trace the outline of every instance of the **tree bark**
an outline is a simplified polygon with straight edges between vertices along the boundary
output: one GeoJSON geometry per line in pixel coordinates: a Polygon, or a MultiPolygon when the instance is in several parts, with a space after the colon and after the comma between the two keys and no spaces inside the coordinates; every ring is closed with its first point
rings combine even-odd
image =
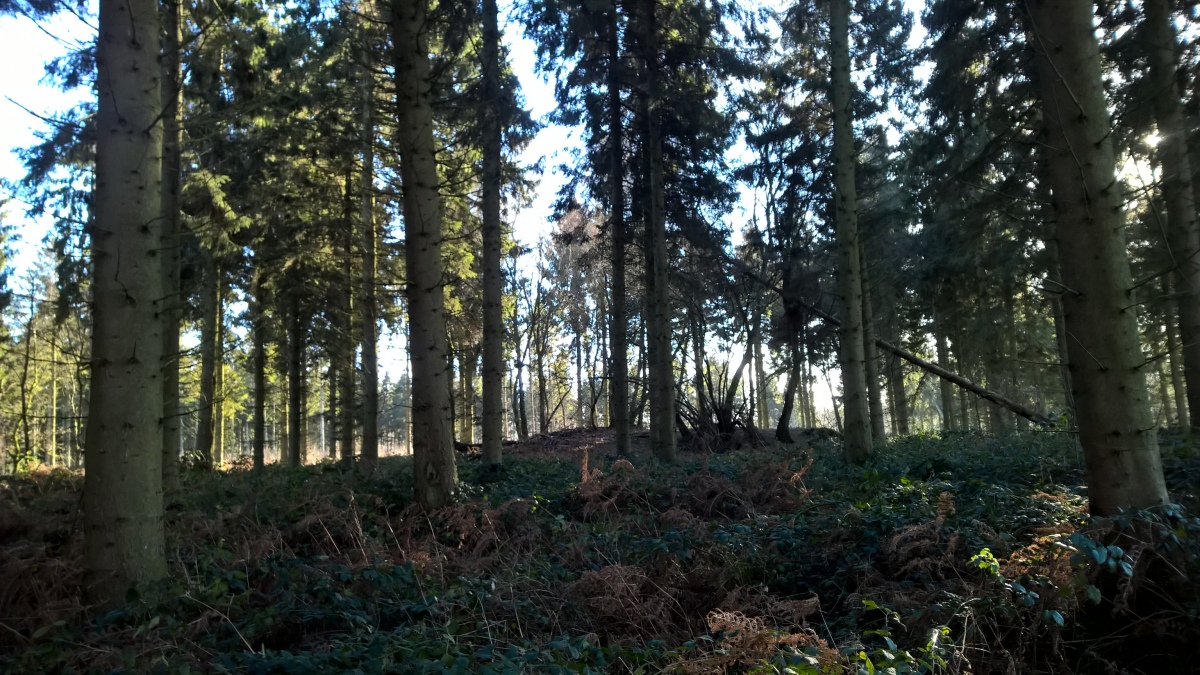
{"type": "Polygon", "coordinates": [[[910,434],[909,414],[907,397],[904,379],[905,375],[902,360],[892,353],[887,359],[888,367],[889,395],[895,417],[895,433],[902,436],[910,434]]]}
{"type": "Polygon", "coordinates": [[[209,467],[213,466],[216,348],[219,305],[219,270],[213,252],[205,250],[201,252],[203,266],[200,308],[202,313],[201,320],[200,354],[201,362],[198,420],[196,440],[196,452],[203,463],[209,467]]]}
{"type": "Polygon", "coordinates": [[[475,391],[474,382],[478,359],[478,353],[476,349],[460,350],[460,376],[461,394],[460,431],[458,440],[466,444],[474,444],[474,405],[475,391]]]}
{"type": "Polygon", "coordinates": [[[303,397],[303,387],[302,378],[304,345],[298,292],[294,289],[289,292],[287,318],[288,326],[287,355],[288,377],[287,422],[287,442],[286,465],[290,467],[300,467],[303,462],[303,454],[302,445],[305,441],[301,428],[301,416],[303,397]]]}
{"type": "Polygon", "coordinates": [[[18,421],[22,431],[22,439],[21,450],[14,458],[13,473],[16,473],[24,462],[32,461],[35,454],[34,445],[31,435],[31,427],[29,422],[30,394],[30,368],[34,338],[34,322],[36,315],[36,303],[31,299],[28,319],[24,330],[22,367],[19,383],[20,412],[18,421]]]}
{"type": "Polygon", "coordinates": [[[1143,372],[1135,304],[1131,299],[1131,280],[1124,238],[1125,214],[1116,176],[1112,134],[1101,74],[1101,56],[1093,28],[1093,4],[1082,0],[1031,0],[1026,6],[1030,14],[1029,39],[1034,52],[1046,131],[1046,143],[1064,285],[1063,301],[1066,327],[1072,337],[1068,344],[1079,424],[1079,435],[1085,458],[1091,512],[1107,516],[1126,506],[1147,507],[1168,501],[1143,372]]]}
{"type": "Polygon", "coordinates": [[[851,67],[849,47],[850,0],[832,0],[830,14],[831,57],[832,63],[831,82],[834,132],[833,155],[835,193],[834,197],[838,259],[838,281],[839,305],[843,319],[840,334],[839,360],[843,382],[844,451],[847,459],[855,463],[865,462],[870,455],[872,441],[864,348],[863,301],[855,177],[855,142],[853,128],[851,67]]]}
{"type": "Polygon", "coordinates": [[[676,462],[678,457],[675,435],[675,397],[671,337],[671,314],[663,190],[663,160],[659,79],[657,0],[641,0],[642,13],[638,21],[644,69],[640,94],[645,114],[643,149],[645,155],[647,214],[645,226],[646,306],[648,389],[650,404],[650,442],[653,453],[664,462],[676,462]]]}
{"type": "MultiPolygon", "coordinates": [[[[1175,317],[1172,307],[1166,307],[1164,326],[1166,333],[1167,345],[1172,387],[1176,409],[1175,426],[1182,428],[1189,428],[1191,416],[1185,380],[1177,329],[1179,325],[1175,317]]],[[[1164,295],[1171,295],[1172,290],[1169,279],[1164,278],[1164,295]]]]}
{"type": "MultiPolygon", "coordinates": [[[[1174,263],[1184,377],[1187,384],[1188,410],[1200,410],[1200,227],[1193,198],[1192,176],[1177,73],[1179,66],[1179,48],[1171,18],[1171,3],[1167,0],[1144,0],[1146,49],[1150,66],[1149,74],[1159,138],[1157,153],[1162,170],[1162,195],[1166,207],[1171,254],[1174,263]]],[[[1192,428],[1193,432],[1200,432],[1200,425],[1184,421],[1180,423],[1192,428]]]]}
{"type": "Polygon", "coordinates": [[[374,169],[375,161],[374,75],[369,67],[364,66],[362,77],[362,125],[361,210],[360,215],[362,258],[362,282],[360,308],[362,334],[361,338],[362,396],[362,432],[360,459],[369,471],[377,465],[379,456],[379,391],[377,346],[378,340],[378,309],[376,295],[376,241],[374,169]]]}
{"type": "Polygon", "coordinates": [[[265,416],[266,394],[266,348],[265,301],[262,280],[259,273],[254,274],[252,300],[253,305],[252,332],[253,347],[252,362],[253,373],[252,446],[253,466],[256,471],[261,471],[265,465],[265,416]]]}
{"type": "Polygon", "coordinates": [[[501,266],[501,252],[503,235],[500,208],[502,141],[500,118],[501,97],[498,10],[496,0],[483,0],[483,67],[484,81],[482,211],[483,267],[482,408],[482,458],[486,464],[502,463],[503,421],[504,334],[502,310],[503,298],[503,274],[501,266]]]}
{"type": "Polygon", "coordinates": [[[620,41],[618,0],[612,0],[608,21],[608,70],[607,74],[609,129],[609,196],[612,282],[610,304],[611,318],[609,324],[611,357],[610,370],[611,388],[609,403],[611,425],[614,430],[616,451],[619,456],[628,455],[630,450],[628,359],[628,326],[625,261],[627,232],[625,220],[624,157],[624,132],[620,80],[620,41]]]}
{"type": "MultiPolygon", "coordinates": [[[[947,433],[955,430],[954,408],[954,394],[950,382],[944,378],[939,381],[942,425],[942,432],[947,433]]],[[[933,310],[933,328],[935,339],[937,357],[940,366],[945,370],[950,371],[950,357],[944,327],[940,319],[936,306],[933,310]]]]}
{"type": "Polygon", "coordinates": [[[225,391],[224,376],[225,366],[224,351],[225,335],[224,312],[224,285],[218,276],[215,321],[213,380],[212,421],[213,440],[210,464],[212,468],[219,468],[224,462],[224,445],[225,441],[224,430],[224,407],[225,391]]]}
{"type": "Polygon", "coordinates": [[[98,102],[92,235],[93,293],[90,402],[86,431],[84,507],[84,601],[109,607],[122,603],[130,584],[155,580],[166,575],[163,521],[162,462],[162,325],[159,302],[163,296],[161,255],[161,112],[160,25],[157,0],[100,0],[96,61],[98,102]]]}
{"type": "Polygon", "coordinates": [[[872,438],[875,443],[884,443],[886,434],[879,368],[879,357],[875,343],[878,338],[876,329],[869,278],[864,251],[860,251],[862,274],[862,308],[864,343],[864,360],[872,438]]]}
{"type": "Polygon", "coordinates": [[[802,374],[802,361],[799,348],[794,340],[792,347],[792,359],[785,393],[776,431],[776,439],[783,443],[792,443],[793,439],[790,433],[790,422],[797,391],[802,374]]]}
{"type": "Polygon", "coordinates": [[[182,0],[165,0],[161,6],[165,9],[162,62],[163,86],[163,138],[161,204],[162,215],[160,240],[163,291],[161,313],[163,325],[163,441],[162,454],[163,486],[165,491],[172,491],[178,486],[181,449],[180,386],[180,318],[181,312],[180,269],[181,220],[180,197],[181,166],[182,78],[181,55],[182,25],[182,0]]]}
{"type": "Polygon", "coordinates": [[[547,383],[547,376],[545,370],[545,344],[540,337],[534,348],[535,366],[537,378],[538,413],[538,434],[545,434],[549,433],[549,407],[547,383]]]}
{"type": "Polygon", "coordinates": [[[443,243],[441,202],[434,144],[430,57],[428,47],[427,0],[394,0],[392,21],[397,107],[396,145],[401,159],[407,271],[406,289],[410,329],[410,356],[412,367],[412,396],[414,491],[417,503],[429,511],[451,504],[457,493],[456,458],[452,442],[449,387],[450,367],[444,305],[442,250],[443,243]]]}
{"type": "Polygon", "coordinates": [[[754,340],[752,346],[754,358],[754,390],[756,406],[756,418],[757,426],[761,429],[767,429],[770,424],[768,401],[769,394],[767,385],[762,346],[762,336],[761,323],[763,319],[760,311],[757,315],[757,320],[760,325],[756,327],[754,340]]]}

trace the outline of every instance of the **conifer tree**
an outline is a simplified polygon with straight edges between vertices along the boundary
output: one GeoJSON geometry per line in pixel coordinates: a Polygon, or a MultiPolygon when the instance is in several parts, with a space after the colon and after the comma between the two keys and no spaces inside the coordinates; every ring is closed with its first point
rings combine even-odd
{"type": "Polygon", "coordinates": [[[1132,285],[1124,237],[1124,213],[1121,191],[1116,181],[1112,131],[1101,74],[1101,59],[1092,24],[1093,4],[1088,0],[1031,0],[1028,4],[1028,41],[1034,54],[1046,136],[1048,170],[1057,217],[1056,236],[1062,267],[1064,320],[1073,339],[1068,343],[1081,443],[1087,467],[1090,508],[1095,514],[1112,515],[1125,506],[1147,507],[1168,501],[1142,367],[1135,303],[1129,301],[1132,285]]]}
{"type": "Polygon", "coordinates": [[[397,111],[396,143],[401,162],[407,271],[406,283],[409,319],[409,348],[412,367],[412,440],[414,464],[414,486],[416,502],[429,511],[451,504],[457,490],[456,459],[452,443],[449,352],[444,305],[442,263],[442,211],[434,143],[426,0],[393,0],[391,22],[394,55],[397,111]]]}
{"type": "Polygon", "coordinates": [[[99,34],[96,57],[98,102],[93,235],[93,326],[90,401],[85,443],[84,532],[84,599],[103,605],[119,604],[132,583],[154,580],[166,574],[163,521],[162,464],[162,266],[160,252],[162,129],[159,8],[157,0],[102,0],[99,6],[99,34]]]}

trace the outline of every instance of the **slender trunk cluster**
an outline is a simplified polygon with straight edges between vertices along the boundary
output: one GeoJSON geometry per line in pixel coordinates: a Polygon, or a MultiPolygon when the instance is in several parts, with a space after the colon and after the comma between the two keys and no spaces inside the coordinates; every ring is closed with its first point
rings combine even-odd
{"type": "MultiPolygon", "coordinates": [[[[1175,277],[1184,374],[1187,384],[1188,410],[1200,410],[1200,227],[1193,198],[1192,173],[1177,75],[1179,64],[1179,48],[1171,18],[1171,3],[1167,0],[1145,0],[1143,4],[1145,15],[1145,35],[1150,66],[1149,78],[1159,136],[1157,154],[1162,170],[1162,194],[1167,213],[1170,248],[1175,277]]],[[[1190,422],[1185,415],[1180,415],[1180,424],[1200,432],[1200,426],[1190,422]]]]}

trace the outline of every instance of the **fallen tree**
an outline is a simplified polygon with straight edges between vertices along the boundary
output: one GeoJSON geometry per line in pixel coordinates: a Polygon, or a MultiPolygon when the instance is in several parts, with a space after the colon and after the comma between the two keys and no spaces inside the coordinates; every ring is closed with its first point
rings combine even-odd
{"type": "MultiPolygon", "coordinates": [[[[881,339],[875,339],[875,345],[907,361],[920,368],[1038,425],[1044,427],[1050,427],[1056,424],[1053,420],[1001,395],[987,389],[934,363],[881,339]]],[[[840,322],[835,317],[814,305],[794,296],[789,296],[783,289],[757,273],[742,261],[726,257],[727,261],[740,271],[756,282],[776,292],[787,302],[795,303],[816,317],[835,326],[840,326],[840,322]]]]}

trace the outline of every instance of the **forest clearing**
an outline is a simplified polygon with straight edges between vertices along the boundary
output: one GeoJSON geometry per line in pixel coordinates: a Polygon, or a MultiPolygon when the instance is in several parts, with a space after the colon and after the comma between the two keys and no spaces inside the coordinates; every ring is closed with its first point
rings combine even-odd
{"type": "MultiPolygon", "coordinates": [[[[1027,434],[1003,440],[970,433],[896,441],[866,469],[845,462],[834,439],[748,448],[716,454],[684,451],[677,466],[656,462],[639,437],[628,460],[616,457],[611,432],[565,431],[511,446],[501,474],[478,461],[463,462],[461,503],[428,513],[413,505],[409,458],[385,458],[370,477],[331,463],[297,469],[270,466],[265,473],[184,471],[179,497],[167,504],[167,546],[173,563],[169,580],[143,586],[108,613],[80,605],[82,538],[78,525],[79,476],[56,470],[5,481],[0,506],[0,616],[0,665],[9,672],[486,673],[862,673],[1006,673],[1189,672],[1200,653],[1195,617],[1198,521],[1180,507],[1151,515],[1088,521],[1078,453],[1064,434],[1027,434]]],[[[1195,513],[1200,455],[1191,445],[1167,443],[1164,463],[1171,492],[1195,513]]]]}

